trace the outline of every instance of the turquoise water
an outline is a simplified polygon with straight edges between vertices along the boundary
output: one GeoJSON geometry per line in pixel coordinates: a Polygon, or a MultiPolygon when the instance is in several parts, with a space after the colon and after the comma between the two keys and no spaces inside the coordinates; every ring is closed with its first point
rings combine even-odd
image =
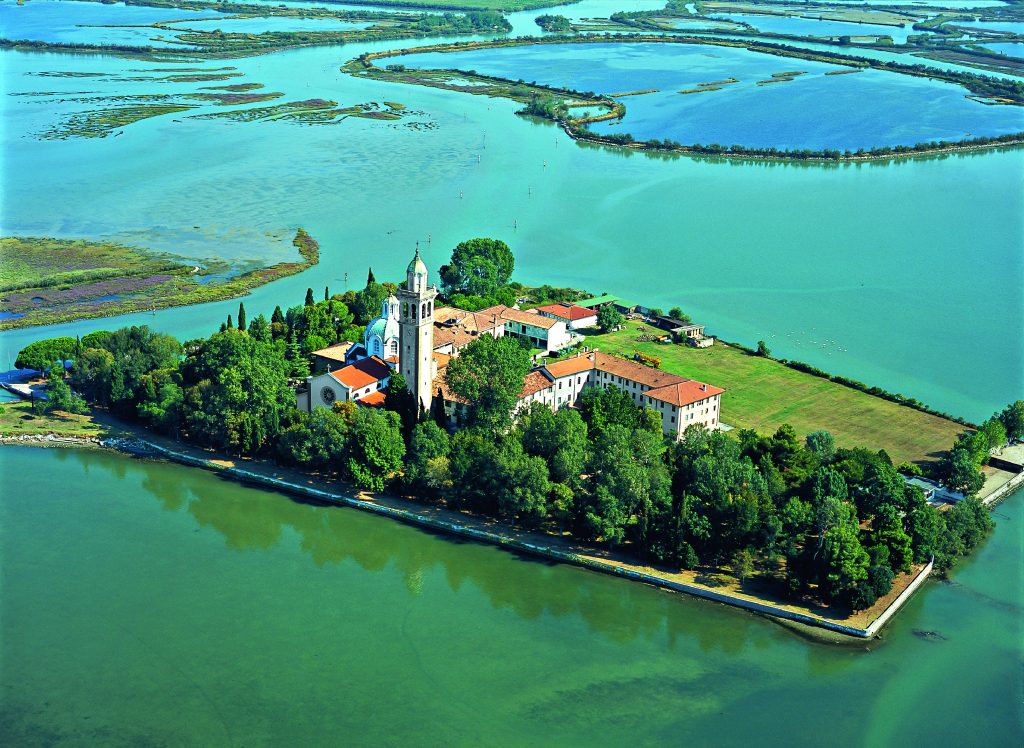
{"type": "Polygon", "coordinates": [[[929,583],[886,630],[884,642],[846,649],[811,643],[766,620],[728,608],[562,565],[541,563],[474,543],[456,542],[353,510],[298,504],[281,495],[225,482],[209,472],[91,452],[3,447],[0,468],[8,487],[0,499],[3,597],[0,741],[7,745],[77,744],[278,745],[572,745],[617,744],[815,745],[862,746],[973,744],[981,719],[989,747],[1021,744],[1023,504],[1018,496],[1000,508],[996,533],[948,584],[929,583]],[[914,631],[936,631],[939,640],[920,638],[914,631]],[[955,686],[956,705],[939,697],[955,686]]]}
{"type": "Polygon", "coordinates": [[[359,29],[373,25],[369,22],[352,22],[329,18],[298,18],[269,16],[239,19],[188,21],[174,26],[183,30],[220,30],[226,33],[258,34],[270,32],[337,31],[359,29]]]}
{"type": "Polygon", "coordinates": [[[458,68],[501,77],[568,86],[576,90],[606,93],[653,89],[659,92],[626,99],[627,114],[623,122],[593,124],[593,130],[605,133],[628,132],[639,140],[668,138],[685,143],[739,144],[756,147],[866,149],[877,146],[960,139],[968,135],[996,135],[1021,131],[1024,120],[1019,108],[992,108],[965,98],[963,88],[930,80],[872,70],[851,75],[829,76],[824,73],[844,69],[838,66],[755,53],[743,49],[697,45],[649,44],[567,44],[556,47],[522,46],[470,52],[417,54],[401,58],[402,65],[419,68],[458,68]],[[699,83],[737,78],[740,82],[709,93],[679,95],[680,90],[693,90],[699,83]],[[756,83],[786,71],[806,71],[792,81],[760,85],[756,83]]]}
{"type": "Polygon", "coordinates": [[[170,8],[157,8],[122,4],[106,4],[94,2],[71,2],[59,0],[31,0],[20,6],[12,0],[1,0],[0,5],[0,36],[10,39],[101,44],[156,46],[173,46],[166,41],[174,36],[159,29],[143,27],[153,23],[185,19],[211,19],[222,15],[215,11],[193,11],[170,8]],[[123,26],[119,28],[105,28],[106,23],[123,26]]]}
{"type": "Polygon", "coordinates": [[[998,31],[1003,31],[1018,34],[1024,34],[1024,22],[1011,22],[983,21],[979,21],[961,22],[962,21],[951,22],[949,25],[998,31]]]}
{"type": "Polygon", "coordinates": [[[1024,58],[1024,42],[986,42],[982,43],[986,48],[1012,57],[1024,58]]]}
{"type": "Polygon", "coordinates": [[[712,17],[746,23],[765,33],[788,34],[799,36],[816,36],[821,37],[887,35],[892,37],[894,42],[898,44],[905,43],[908,35],[923,33],[912,29],[912,24],[907,24],[901,27],[883,25],[846,22],[797,17],[787,17],[758,14],[716,13],[712,17]]]}
{"type": "MultiPolygon", "coordinates": [[[[416,239],[433,269],[447,260],[451,247],[468,236],[500,236],[517,252],[517,278],[525,282],[580,285],[596,293],[608,291],[666,308],[679,304],[719,335],[751,344],[763,337],[775,352],[905,393],[961,415],[979,419],[1024,393],[1024,351],[1020,331],[1024,182],[1020,151],[836,167],[652,157],[573,144],[556,127],[515,117],[516,103],[431,89],[355,79],[339,74],[340,64],[363,51],[393,48],[393,42],[302,50],[202,65],[235,67],[241,75],[222,82],[186,84],[156,80],[178,66],[102,57],[4,51],[1,148],[5,174],[0,195],[5,233],[115,239],[198,258],[278,262],[297,258],[289,240],[301,224],[323,245],[320,266],[256,291],[245,303],[251,314],[301,300],[307,287],[344,291],[346,273],[355,287],[371,263],[381,278],[398,276],[416,239]],[[183,115],[153,118],[106,139],[41,141],[32,137],[64,115],[97,106],[94,96],[195,92],[203,86],[251,82],[285,94],[279,101],[324,97],[344,105],[383,100],[404,102],[414,114],[396,123],[353,119],[329,126],[199,120],[183,115]],[[88,78],[40,76],[46,73],[101,72],[88,78]],[[437,124],[437,129],[412,130],[409,122],[437,124]]],[[[8,364],[21,347],[42,335],[74,334],[131,323],[148,324],[186,338],[212,333],[238,301],[0,334],[0,360],[8,364]]],[[[766,73],[794,68],[780,57],[766,73]]],[[[626,100],[633,113],[645,96],[626,100]]],[[[730,95],[723,91],[679,99],[730,95]]],[[[774,96],[767,85],[753,92],[774,96]]]]}

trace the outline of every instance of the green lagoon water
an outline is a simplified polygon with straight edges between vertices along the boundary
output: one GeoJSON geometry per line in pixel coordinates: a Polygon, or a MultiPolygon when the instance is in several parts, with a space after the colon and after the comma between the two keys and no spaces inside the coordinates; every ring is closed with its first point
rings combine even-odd
{"type": "MultiPolygon", "coordinates": [[[[227,259],[240,265],[295,259],[290,240],[297,225],[307,228],[323,246],[320,266],[258,290],[245,301],[250,314],[301,301],[307,287],[355,288],[371,263],[378,277],[397,277],[418,239],[432,268],[444,263],[455,243],[471,236],[498,236],[509,242],[517,256],[517,278],[528,283],[570,284],[667,308],[678,304],[722,337],[751,344],[763,337],[774,352],[904,393],[960,415],[980,419],[1024,392],[1024,338],[1021,334],[1024,221],[1024,165],[1020,150],[898,162],[832,166],[653,157],[576,145],[555,127],[517,117],[512,102],[399,84],[385,84],[341,75],[339,65],[361,52],[395,46],[384,42],[302,50],[210,64],[238,68],[230,83],[261,83],[287,101],[322,96],[346,105],[383,100],[403,102],[411,113],[400,123],[350,119],[328,126],[202,120],[183,114],[149,119],[108,138],[45,140],[35,138],[62,118],[104,104],[88,97],[189,93],[211,84],[156,81],[170,66],[106,56],[3,52],[2,213],[4,233],[113,239],[191,257],[227,259]],[[59,77],[76,71],[97,74],[90,77],[59,77]]],[[[237,305],[236,301],[53,327],[46,334],[74,334],[130,323],[145,323],[187,338],[210,333],[237,305]]],[[[31,329],[0,333],[0,357],[6,361],[42,331],[31,329]]],[[[187,114],[208,114],[219,107],[207,104],[187,114]]]]}
{"type": "Polygon", "coordinates": [[[0,497],[1,599],[0,615],[0,743],[7,745],[693,745],[963,745],[1014,746],[1022,743],[1022,503],[1019,495],[999,508],[996,534],[947,583],[928,583],[886,631],[884,641],[848,649],[812,643],[763,618],[575,568],[525,559],[485,545],[457,542],[353,510],[300,504],[277,494],[229,483],[205,471],[102,453],[7,447],[0,450],[0,476],[18,486],[0,497]]]}

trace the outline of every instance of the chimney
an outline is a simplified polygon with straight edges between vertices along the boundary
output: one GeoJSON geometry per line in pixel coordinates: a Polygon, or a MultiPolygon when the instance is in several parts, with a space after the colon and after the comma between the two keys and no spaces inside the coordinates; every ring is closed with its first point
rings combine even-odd
{"type": "Polygon", "coordinates": [[[701,391],[706,391],[707,389],[707,385],[702,383],[700,387],[701,391]]]}

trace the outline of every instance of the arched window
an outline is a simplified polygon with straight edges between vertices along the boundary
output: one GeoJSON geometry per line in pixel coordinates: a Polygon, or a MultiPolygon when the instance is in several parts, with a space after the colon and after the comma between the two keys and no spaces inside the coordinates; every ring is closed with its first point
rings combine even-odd
{"type": "Polygon", "coordinates": [[[403,317],[408,318],[409,314],[409,307],[408,303],[403,303],[402,308],[403,306],[403,312],[402,310],[403,317]]]}
{"type": "Polygon", "coordinates": [[[398,339],[392,339],[390,343],[390,355],[397,356],[398,354],[398,339]]]}
{"type": "Polygon", "coordinates": [[[427,304],[423,302],[421,310],[421,318],[425,318],[427,315],[427,304]]]}

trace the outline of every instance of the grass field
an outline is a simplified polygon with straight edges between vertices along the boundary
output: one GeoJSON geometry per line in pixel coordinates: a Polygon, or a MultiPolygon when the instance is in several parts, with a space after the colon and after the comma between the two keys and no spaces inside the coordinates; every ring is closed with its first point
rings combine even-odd
{"type": "Polygon", "coordinates": [[[54,434],[58,436],[78,438],[93,438],[107,436],[111,430],[107,427],[97,423],[88,415],[60,414],[34,415],[28,401],[0,402],[0,437],[21,436],[36,436],[54,434]]]}
{"type": "Polygon", "coordinates": [[[763,433],[771,433],[784,423],[791,424],[801,436],[820,428],[831,432],[840,446],[885,449],[894,462],[923,462],[937,459],[938,453],[948,449],[964,427],[957,423],[912,409],[787,367],[774,361],[749,355],[742,351],[719,343],[708,349],[636,341],[639,334],[662,334],[649,326],[630,321],[618,332],[589,336],[587,343],[606,353],[615,353],[630,357],[637,351],[661,358],[663,370],[719,386],[727,390],[722,399],[722,421],[737,428],[752,428],[763,433]]]}

